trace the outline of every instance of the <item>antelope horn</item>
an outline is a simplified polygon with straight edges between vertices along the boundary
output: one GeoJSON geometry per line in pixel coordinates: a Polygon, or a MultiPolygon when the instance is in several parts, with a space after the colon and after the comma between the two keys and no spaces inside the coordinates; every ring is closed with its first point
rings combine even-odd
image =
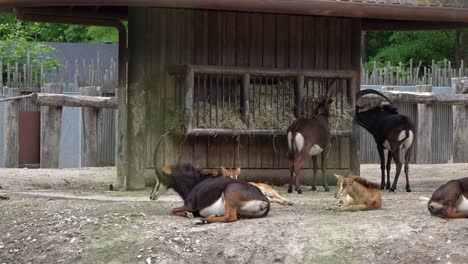
{"type": "Polygon", "coordinates": [[[361,97],[367,94],[375,94],[380,96],[384,98],[391,104],[392,104],[391,100],[380,92],[372,89],[366,89],[368,90],[363,90],[356,93],[356,100],[357,102],[360,98],[361,97]]]}

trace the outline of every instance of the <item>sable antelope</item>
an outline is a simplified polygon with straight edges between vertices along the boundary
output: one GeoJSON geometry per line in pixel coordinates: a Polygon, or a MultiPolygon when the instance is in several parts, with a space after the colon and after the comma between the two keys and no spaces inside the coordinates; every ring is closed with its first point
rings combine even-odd
{"type": "Polygon", "coordinates": [[[201,170],[188,163],[164,166],[160,171],[156,169],[157,177],[157,181],[151,193],[150,199],[155,200],[169,188],[173,188],[184,200],[184,205],[180,207],[172,209],[172,214],[192,218],[194,213],[205,218],[198,220],[194,223],[200,224],[216,222],[229,222],[236,221],[239,217],[248,218],[264,217],[268,214],[270,207],[270,203],[267,197],[256,187],[243,182],[225,177],[213,177],[202,173],[201,170]]]}
{"type": "Polygon", "coordinates": [[[309,96],[305,97],[318,103],[314,111],[314,116],[307,118],[301,117],[295,120],[287,129],[287,136],[288,150],[287,157],[289,161],[290,173],[290,179],[287,192],[292,193],[292,185],[295,180],[295,188],[298,193],[302,193],[300,182],[299,173],[307,157],[312,156],[313,162],[313,175],[312,190],[316,191],[316,176],[318,168],[317,165],[317,155],[321,153],[321,161],[322,175],[324,183],[324,188],[328,193],[329,189],[326,175],[327,165],[327,158],[329,150],[331,135],[329,126],[330,106],[333,101],[328,95],[319,99],[309,96]]]}
{"type": "Polygon", "coordinates": [[[356,94],[356,101],[361,97],[367,94],[376,94],[386,99],[390,105],[379,105],[372,107],[363,107],[356,104],[354,121],[372,134],[376,143],[381,163],[381,189],[388,189],[395,192],[401,171],[402,165],[400,158],[400,149],[404,149],[404,170],[406,177],[406,188],[407,192],[411,192],[409,181],[409,163],[416,139],[415,127],[413,123],[407,116],[399,114],[396,108],[391,105],[392,102],[384,95],[378,91],[369,89],[361,91],[356,94]],[[390,172],[392,157],[396,165],[396,172],[392,186],[390,188],[390,172]],[[384,149],[388,149],[388,154],[386,166],[385,163],[384,149]],[[385,182],[385,168],[387,173],[387,182],[385,182]]]}
{"type": "MultiPolygon", "coordinates": [[[[270,202],[274,203],[278,203],[282,205],[293,205],[293,202],[281,196],[273,187],[269,185],[264,183],[260,183],[248,182],[248,183],[257,187],[261,190],[264,195],[268,198],[270,202]]],[[[238,168],[234,171],[228,170],[221,166],[217,175],[232,178],[237,180],[241,170],[242,169],[238,168]]],[[[211,175],[213,175],[214,176],[212,172],[211,175]]]]}
{"type": "Polygon", "coordinates": [[[353,176],[345,177],[335,174],[335,176],[338,180],[337,185],[337,189],[335,194],[335,198],[340,198],[343,194],[347,194],[346,195],[341,206],[336,208],[336,210],[341,211],[348,211],[367,210],[378,209],[382,208],[382,201],[381,194],[379,190],[379,185],[371,182],[363,178],[357,176],[353,176]]]}
{"type": "Polygon", "coordinates": [[[438,189],[434,191],[431,198],[428,203],[428,209],[431,214],[443,218],[468,218],[468,177],[463,179],[452,180],[439,187],[438,189]]]}

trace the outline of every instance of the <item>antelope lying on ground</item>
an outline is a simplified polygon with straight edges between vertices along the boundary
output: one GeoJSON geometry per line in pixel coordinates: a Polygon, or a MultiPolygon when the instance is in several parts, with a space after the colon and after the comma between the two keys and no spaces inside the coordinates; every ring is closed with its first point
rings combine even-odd
{"type": "Polygon", "coordinates": [[[431,214],[443,218],[468,218],[468,177],[464,178],[450,181],[440,187],[433,193],[431,198],[428,203],[428,209],[431,214]]]}
{"type": "Polygon", "coordinates": [[[334,100],[328,96],[318,99],[308,96],[307,98],[318,103],[314,111],[314,116],[309,118],[298,118],[287,128],[287,136],[288,150],[287,157],[289,161],[290,173],[290,181],[288,187],[288,192],[292,193],[292,185],[295,180],[295,188],[298,193],[302,193],[300,182],[299,173],[306,159],[311,155],[313,160],[313,175],[312,190],[316,191],[316,176],[318,168],[317,165],[317,155],[321,153],[321,165],[325,191],[329,191],[326,174],[327,166],[327,158],[329,150],[331,135],[329,127],[330,105],[334,100]]]}
{"type": "MultiPolygon", "coordinates": [[[[416,140],[415,128],[411,120],[406,116],[399,114],[396,108],[392,105],[380,105],[368,108],[362,107],[356,104],[356,108],[354,120],[356,123],[365,128],[368,132],[372,134],[376,142],[381,164],[381,189],[390,189],[390,191],[395,191],[397,186],[398,179],[401,172],[402,164],[400,160],[400,149],[404,149],[405,153],[404,160],[404,170],[406,177],[406,188],[407,192],[411,192],[409,181],[409,163],[416,140]],[[390,188],[390,172],[392,157],[396,165],[396,172],[393,184],[390,188]],[[385,163],[384,149],[388,149],[388,156],[386,166],[385,163]],[[385,184],[385,167],[387,172],[387,181],[385,184]]],[[[379,92],[374,90],[364,90],[356,93],[356,101],[361,97],[367,94],[373,93],[382,96],[391,104],[391,101],[385,96],[379,92]]]]}
{"type": "MultiPolygon", "coordinates": [[[[269,185],[264,183],[260,183],[248,182],[250,184],[255,186],[259,188],[262,192],[270,201],[274,203],[278,203],[282,205],[293,205],[293,202],[281,196],[273,187],[269,185]]],[[[215,176],[220,176],[229,177],[237,180],[241,170],[242,169],[238,168],[234,171],[228,170],[221,166],[217,174],[218,175],[214,175],[212,171],[211,175],[215,176]]]]}
{"type": "Polygon", "coordinates": [[[379,189],[379,185],[371,182],[363,178],[357,176],[353,176],[345,177],[335,174],[338,180],[337,185],[337,189],[335,194],[335,198],[340,198],[343,194],[347,194],[346,195],[341,206],[336,208],[336,210],[341,211],[348,211],[367,210],[378,209],[382,208],[382,200],[381,195],[379,189]]]}
{"type": "Polygon", "coordinates": [[[236,221],[239,217],[248,218],[264,217],[268,214],[270,207],[270,203],[267,197],[255,186],[236,180],[225,177],[214,177],[201,173],[201,170],[188,163],[170,165],[162,168],[161,171],[157,170],[157,181],[149,199],[155,200],[169,188],[173,188],[184,200],[184,206],[172,209],[172,214],[192,218],[193,214],[202,216],[204,219],[198,219],[195,223],[200,224],[216,222],[229,222],[236,221]]]}

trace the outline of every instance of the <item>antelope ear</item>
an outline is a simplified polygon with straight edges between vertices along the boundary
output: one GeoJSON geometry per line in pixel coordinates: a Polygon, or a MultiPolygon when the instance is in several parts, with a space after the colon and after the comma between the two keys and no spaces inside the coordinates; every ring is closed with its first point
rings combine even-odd
{"type": "Polygon", "coordinates": [[[342,178],[342,176],[335,174],[333,175],[338,179],[342,178]]]}
{"type": "Polygon", "coordinates": [[[329,104],[333,103],[336,99],[337,98],[328,98],[327,103],[328,101],[328,105],[329,104]]]}
{"type": "Polygon", "coordinates": [[[237,168],[235,172],[234,173],[234,174],[237,178],[238,174],[239,176],[241,172],[241,168],[237,168]]]}
{"type": "Polygon", "coordinates": [[[319,100],[317,98],[313,96],[308,95],[306,96],[305,97],[305,98],[313,102],[317,102],[319,100]]]}

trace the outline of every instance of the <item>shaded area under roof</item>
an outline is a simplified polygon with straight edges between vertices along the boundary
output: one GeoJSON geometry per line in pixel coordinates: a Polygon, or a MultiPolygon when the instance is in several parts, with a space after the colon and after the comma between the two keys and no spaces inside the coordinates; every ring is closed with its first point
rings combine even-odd
{"type": "Polygon", "coordinates": [[[290,0],[288,1],[282,0],[165,0],[0,0],[0,9],[9,10],[13,8],[32,7],[69,6],[118,7],[129,6],[143,6],[189,8],[196,8],[222,10],[280,13],[348,17],[384,19],[395,19],[400,20],[462,22],[468,22],[468,1],[464,0],[306,0],[298,1],[290,0]]]}

